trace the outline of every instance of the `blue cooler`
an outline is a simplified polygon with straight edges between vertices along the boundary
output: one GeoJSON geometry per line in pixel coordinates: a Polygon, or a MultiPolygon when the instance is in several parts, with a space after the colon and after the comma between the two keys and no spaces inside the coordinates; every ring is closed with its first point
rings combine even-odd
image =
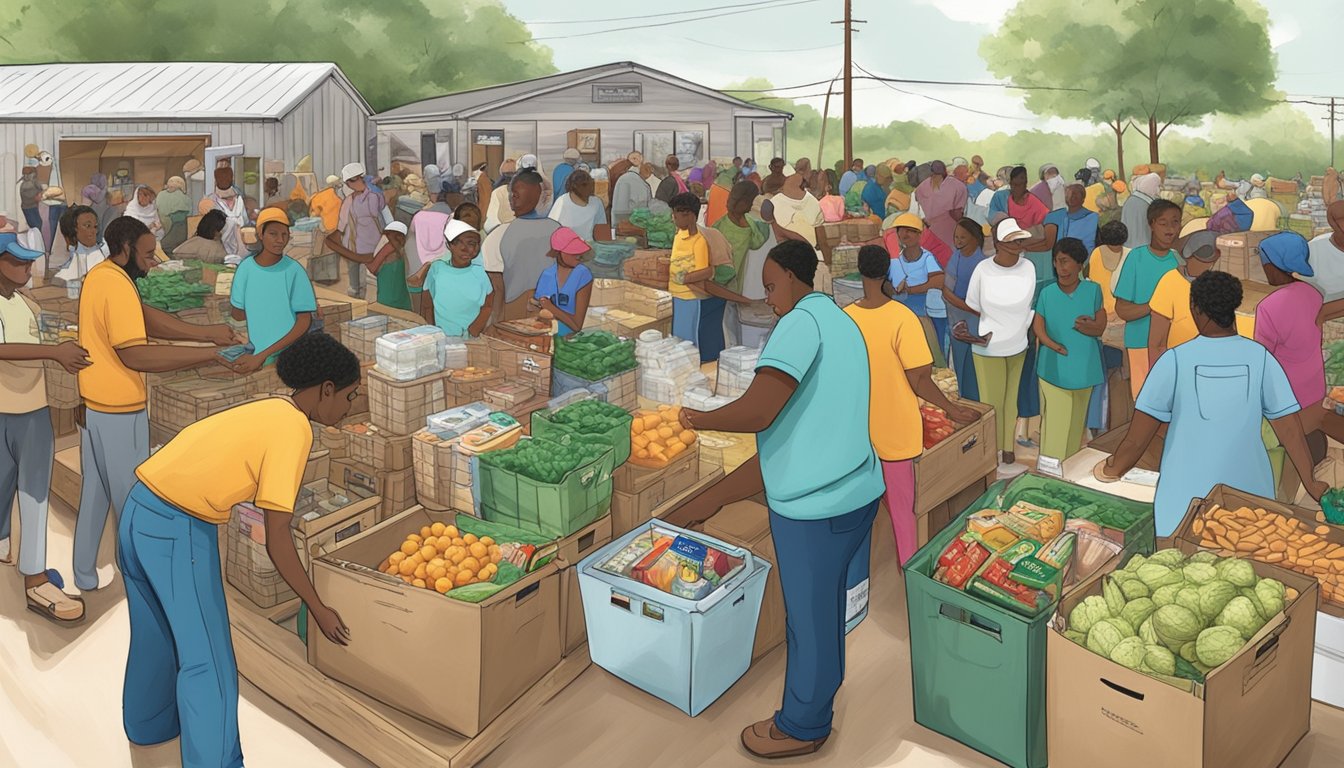
{"type": "Polygon", "coordinates": [[[587,556],[579,565],[579,581],[592,661],[614,675],[695,717],[706,709],[747,672],[751,662],[754,640],[770,564],[750,552],[705,535],[653,520],[633,530],[587,556]],[[719,587],[699,600],[684,599],[627,577],[602,571],[600,567],[641,536],[681,535],[711,546],[743,561],[743,567],[727,577],[719,587]]]}

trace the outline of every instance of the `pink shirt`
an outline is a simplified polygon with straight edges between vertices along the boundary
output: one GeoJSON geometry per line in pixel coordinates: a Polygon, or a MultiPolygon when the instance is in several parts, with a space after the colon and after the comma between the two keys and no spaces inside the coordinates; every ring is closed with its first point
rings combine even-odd
{"type": "Polygon", "coordinates": [[[1027,229],[1043,224],[1046,216],[1050,213],[1048,209],[1038,198],[1029,193],[1021,204],[1017,203],[1010,194],[1008,202],[1008,214],[1015,219],[1020,227],[1027,229]]]}
{"type": "Polygon", "coordinates": [[[1322,332],[1316,321],[1323,304],[1322,296],[1315,288],[1303,282],[1294,282],[1278,288],[1260,302],[1256,309],[1254,338],[1268,350],[1284,369],[1299,405],[1304,408],[1319,406],[1326,394],[1326,387],[1322,346],[1322,332]]]}

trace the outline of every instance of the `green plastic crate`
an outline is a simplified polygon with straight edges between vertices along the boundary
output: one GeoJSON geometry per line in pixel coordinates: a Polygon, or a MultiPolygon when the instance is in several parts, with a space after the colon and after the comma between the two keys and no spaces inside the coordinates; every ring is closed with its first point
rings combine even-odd
{"type": "MultiPolygon", "coordinates": [[[[932,575],[942,550],[964,531],[967,517],[980,509],[995,506],[1000,495],[1014,490],[1021,484],[1037,487],[1063,482],[1028,474],[1011,483],[998,481],[914,555],[905,568],[915,715],[916,722],[1015,768],[1046,768],[1048,759],[1045,705],[1046,643],[1051,610],[1032,618],[983,602],[965,592],[933,580],[932,575]]],[[[1152,554],[1154,538],[1151,505],[1140,505],[1148,508],[1148,518],[1135,525],[1136,539],[1126,538],[1125,551],[1152,554]]],[[[1079,489],[1099,500],[1135,503],[1086,489],[1079,489]]]]}
{"type": "MultiPolygon", "coordinates": [[[[613,452],[613,467],[620,466],[628,460],[631,454],[631,425],[634,418],[627,412],[623,422],[604,433],[593,433],[588,436],[600,440],[611,447],[613,452]]],[[[543,410],[533,412],[531,416],[530,435],[535,438],[555,439],[564,434],[582,434],[569,425],[557,423],[551,420],[552,412],[543,410]]]]}
{"type": "MultiPolygon", "coordinates": [[[[547,484],[509,471],[491,463],[491,453],[480,454],[478,480],[480,485],[481,517],[486,520],[501,523],[552,538],[569,536],[596,521],[609,512],[612,492],[613,455],[609,448],[598,458],[573,470],[557,484],[547,484]]],[[[553,442],[562,442],[572,436],[565,435],[553,442]]]]}

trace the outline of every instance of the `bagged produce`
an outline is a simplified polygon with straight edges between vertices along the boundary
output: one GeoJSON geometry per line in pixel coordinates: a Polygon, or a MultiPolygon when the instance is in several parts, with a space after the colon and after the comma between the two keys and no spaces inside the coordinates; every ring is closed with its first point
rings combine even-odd
{"type": "Polygon", "coordinates": [[[1221,557],[1207,550],[1187,556],[1178,549],[1164,549],[1147,558],[1137,554],[1124,567],[1102,578],[1103,595],[1091,595],[1075,606],[1066,618],[1066,637],[1122,665],[1180,686],[1176,679],[1203,682],[1208,672],[1232,659],[1265,624],[1299,596],[1276,579],[1258,577],[1249,561],[1234,557],[1221,557]]]}
{"type": "Polygon", "coordinates": [[[630,224],[645,230],[648,246],[654,248],[670,248],[677,231],[670,212],[655,214],[646,209],[636,209],[630,215],[630,224]]]}
{"type": "Polygon", "coordinates": [[[136,283],[143,302],[148,305],[165,312],[174,313],[187,309],[204,307],[204,297],[213,292],[210,287],[197,283],[188,283],[179,272],[156,271],[138,279],[136,283]]]}
{"type": "Polygon", "coordinates": [[[485,458],[490,464],[546,484],[558,484],[568,473],[581,466],[599,458],[611,448],[599,439],[583,435],[578,435],[566,445],[544,439],[534,439],[522,442],[515,447],[486,454],[485,458]]]}
{"type": "Polygon", "coordinates": [[[568,374],[590,381],[598,381],[636,368],[635,341],[621,341],[612,334],[602,331],[578,333],[566,338],[560,338],[555,341],[554,368],[568,374]]]}

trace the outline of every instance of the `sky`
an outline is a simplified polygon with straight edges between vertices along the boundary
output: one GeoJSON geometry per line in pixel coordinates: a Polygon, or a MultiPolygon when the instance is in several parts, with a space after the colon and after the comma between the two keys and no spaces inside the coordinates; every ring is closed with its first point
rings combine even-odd
{"type": "MultiPolygon", "coordinates": [[[[782,4],[750,9],[762,0],[691,0],[669,4],[660,0],[591,0],[567,5],[550,0],[502,0],[510,12],[527,23],[535,38],[586,35],[542,40],[553,49],[555,66],[564,71],[629,59],[699,83],[719,87],[762,76],[778,87],[812,83],[836,76],[842,64],[842,29],[829,23],[843,16],[842,0],[777,0],[782,4]],[[707,9],[701,16],[746,11],[711,19],[592,35],[590,31],[676,21],[687,17],[673,12],[707,9]]],[[[1017,0],[853,0],[854,18],[868,21],[854,37],[854,63],[876,75],[898,78],[995,83],[978,52],[979,41],[994,30],[1017,0]]],[[[855,81],[855,120],[857,125],[883,125],[893,120],[912,120],[934,125],[953,125],[968,138],[1032,128],[1089,134],[1097,129],[1084,122],[1037,117],[1025,109],[1019,92],[997,87],[898,85],[904,94],[875,81],[855,81]],[[992,115],[974,113],[925,98],[931,97],[992,115]]],[[[1272,17],[1270,38],[1279,58],[1279,89],[1294,96],[1344,95],[1344,89],[1325,67],[1327,52],[1338,49],[1337,25],[1312,22],[1338,17],[1340,0],[1260,0],[1272,17]]],[[[827,85],[778,92],[787,96],[820,95],[800,100],[822,110],[827,85]]],[[[1308,114],[1322,118],[1327,110],[1307,106],[1308,114]]],[[[1324,134],[1329,128],[1323,120],[1315,120],[1324,134]]],[[[838,99],[832,99],[832,113],[839,109],[838,99]]]]}

